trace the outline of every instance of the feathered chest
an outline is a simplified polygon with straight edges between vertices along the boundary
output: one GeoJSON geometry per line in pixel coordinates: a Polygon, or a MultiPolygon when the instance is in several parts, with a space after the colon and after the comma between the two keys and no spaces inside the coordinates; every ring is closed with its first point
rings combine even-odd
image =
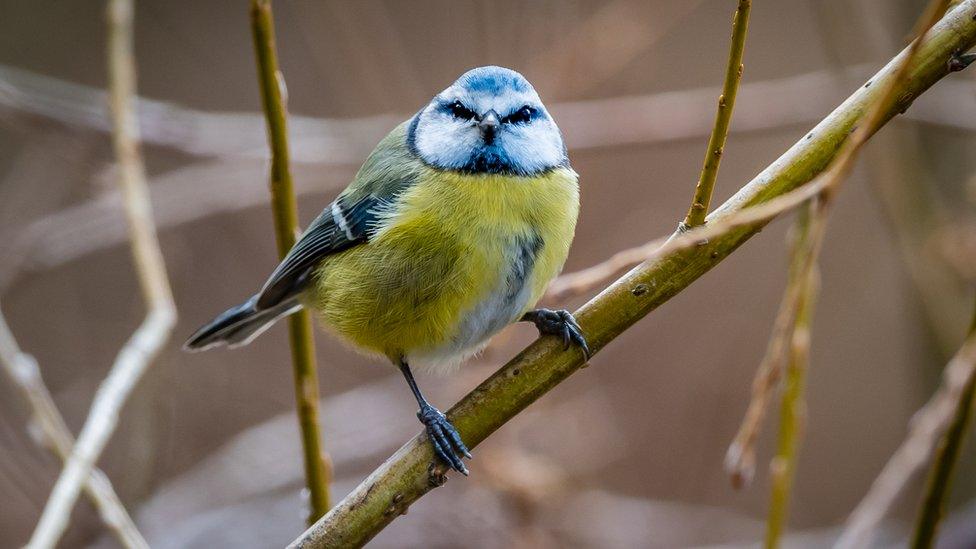
{"type": "Polygon", "coordinates": [[[489,248],[497,245],[504,247],[509,237],[542,238],[544,245],[565,243],[567,249],[573,235],[579,206],[577,175],[570,168],[560,168],[532,177],[444,172],[426,168],[419,177],[419,181],[403,191],[390,208],[379,214],[378,230],[373,239],[380,240],[389,232],[409,232],[415,234],[414,227],[418,225],[440,237],[451,237],[489,248]]]}
{"type": "Polygon", "coordinates": [[[532,306],[565,261],[574,232],[578,208],[577,176],[570,169],[560,169],[535,178],[520,178],[428,172],[378,212],[369,242],[324,262],[319,274],[320,308],[331,325],[361,345],[393,356],[402,352],[414,357],[426,356],[433,363],[474,348],[532,306]]]}

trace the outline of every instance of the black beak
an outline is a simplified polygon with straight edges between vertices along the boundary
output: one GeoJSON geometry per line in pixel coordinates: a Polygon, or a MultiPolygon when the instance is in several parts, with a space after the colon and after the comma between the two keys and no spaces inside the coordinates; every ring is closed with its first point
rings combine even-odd
{"type": "Polygon", "coordinates": [[[481,118],[478,123],[478,126],[486,143],[490,145],[493,141],[500,123],[500,120],[497,113],[493,110],[488,110],[481,118]]]}

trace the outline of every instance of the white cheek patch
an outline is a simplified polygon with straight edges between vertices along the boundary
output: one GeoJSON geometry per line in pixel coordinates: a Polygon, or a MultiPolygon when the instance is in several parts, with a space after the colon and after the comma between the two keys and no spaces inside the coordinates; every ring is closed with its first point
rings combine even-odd
{"type": "Polygon", "coordinates": [[[507,132],[503,132],[502,138],[506,151],[513,162],[530,172],[539,171],[562,164],[565,159],[565,152],[559,132],[552,122],[547,120],[538,120],[526,125],[518,126],[507,132]]]}
{"type": "MultiPolygon", "coordinates": [[[[415,148],[422,159],[431,165],[445,169],[459,169],[468,166],[484,145],[481,133],[474,122],[467,120],[459,120],[441,110],[441,103],[457,100],[476,113],[483,113],[493,109],[502,119],[525,105],[541,105],[538,95],[532,90],[499,94],[476,92],[453,86],[443,92],[420,113],[413,138],[415,148]]],[[[536,173],[566,163],[565,150],[560,132],[546,112],[539,112],[531,122],[519,124],[502,123],[495,140],[495,146],[501,148],[514,170],[519,173],[536,173]]]]}
{"type": "Polygon", "coordinates": [[[436,112],[431,112],[431,106],[421,114],[415,134],[415,145],[420,156],[429,163],[435,166],[442,166],[448,168],[459,168],[467,164],[473,151],[481,144],[481,136],[479,130],[471,122],[456,120],[436,112]]]}

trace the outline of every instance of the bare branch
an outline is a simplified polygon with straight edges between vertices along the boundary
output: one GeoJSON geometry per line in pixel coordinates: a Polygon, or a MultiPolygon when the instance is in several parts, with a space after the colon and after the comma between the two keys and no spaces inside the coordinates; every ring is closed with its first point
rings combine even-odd
{"type": "MultiPolygon", "coordinates": [[[[912,547],[918,549],[933,547],[940,522],[944,515],[950,491],[951,481],[962,450],[965,439],[972,420],[976,398],[976,375],[971,375],[964,387],[958,401],[952,421],[938,446],[933,466],[927,484],[923,501],[916,522],[913,536],[912,547]]],[[[973,316],[969,331],[970,338],[976,334],[976,315],[973,316]]]]}
{"type": "Polygon", "coordinates": [[[640,246],[617,252],[606,261],[579,271],[562,275],[552,282],[547,291],[547,298],[556,301],[587,292],[611,280],[627,269],[644,262],[654,262],[675,253],[704,246],[711,240],[725,235],[734,230],[766,223],[784,212],[790,211],[823,192],[831,182],[830,172],[825,172],[812,181],[767,201],[721,216],[701,227],[658,238],[640,246]]]}
{"type": "Polygon", "coordinates": [[[28,546],[39,549],[54,547],[66,528],[81,489],[117,425],[119,412],[134,387],[168,338],[176,319],[176,312],[153,222],[144,169],[139,148],[139,130],[132,103],[135,89],[135,65],[132,53],[132,0],[110,0],[107,11],[109,24],[108,52],[113,126],[113,142],[120,169],[119,183],[122,187],[130,226],[133,256],[148,313],[143,322],[120,351],[111,370],[96,394],[88,416],[66,465],[54,487],[28,546]]]}
{"type": "MultiPolygon", "coordinates": [[[[23,393],[32,410],[32,414],[44,438],[45,446],[66,462],[70,455],[75,441],[41,377],[40,370],[34,357],[21,351],[3,316],[0,311],[0,363],[8,376],[23,393]]],[[[140,533],[115,492],[107,476],[99,469],[93,468],[84,486],[86,493],[98,511],[103,521],[125,548],[149,548],[148,544],[140,533]]]]}
{"type": "MultiPolygon", "coordinates": [[[[871,79],[878,84],[860,88],[812,131],[710,216],[706,227],[686,233],[697,240],[709,226],[750,206],[786,193],[809,180],[810,176],[826,168],[868,107],[883,95],[885,81],[898,79],[899,102],[886,110],[880,120],[887,121],[905,108],[909,102],[948,73],[947,62],[954,52],[971,48],[976,41],[976,0],[965,0],[933,29],[911,65],[910,78],[897,79],[898,62],[908,53],[903,52],[871,79]]],[[[766,221],[757,221],[751,225],[741,226],[691,249],[678,250],[637,267],[582,307],[576,314],[594,354],[658,306],[679,293],[759,231],[766,221]]],[[[293,542],[292,547],[356,547],[367,542],[419,498],[447,480],[445,468],[433,460],[432,449],[422,434],[411,439],[326,515],[293,542]]],[[[447,415],[471,448],[583,366],[583,355],[577,350],[567,350],[554,338],[547,337],[536,341],[455,405],[447,415]]]]}
{"type": "Polygon", "coordinates": [[[810,283],[824,238],[830,205],[853,166],[861,147],[883,122],[885,112],[894,105],[898,87],[902,83],[927,31],[939,20],[945,9],[945,1],[932,0],[919,22],[922,33],[899,59],[891,79],[880,85],[883,90],[875,102],[870,105],[864,117],[824,174],[816,179],[823,179],[823,186],[817,195],[819,199],[811,214],[803,247],[798,248],[791,274],[793,278],[784,296],[767,352],[754,381],[753,396],[739,432],[728,450],[726,467],[737,486],[752,479],[755,465],[754,445],[773,392],[782,376],[782,361],[787,342],[792,340],[800,309],[810,283]]]}
{"type": "Polygon", "coordinates": [[[976,375],[976,333],[971,333],[945,369],[942,384],[927,404],[916,413],[912,420],[908,437],[894,453],[872,485],[870,490],[851,515],[844,531],[838,540],[837,547],[844,549],[869,546],[872,533],[909,481],[917,475],[931,459],[939,441],[952,422],[967,387],[976,375]]]}
{"type": "Polygon", "coordinates": [[[738,433],[728,449],[725,461],[725,468],[730,475],[734,486],[738,488],[751,483],[755,471],[756,457],[755,445],[767,410],[782,377],[783,364],[787,350],[795,347],[798,330],[805,329],[800,324],[800,307],[812,308],[815,264],[812,260],[815,247],[822,246],[822,240],[815,241],[810,237],[820,234],[813,225],[824,220],[812,214],[814,209],[823,208],[822,204],[809,203],[810,207],[794,229],[800,233],[793,247],[788,283],[776,317],[766,352],[753,380],[751,399],[738,433]]]}
{"type": "MultiPolygon", "coordinates": [[[[690,230],[679,229],[680,236],[654,240],[643,245],[616,253],[609,260],[578,272],[560,276],[549,286],[548,295],[554,300],[585,292],[610,280],[622,271],[639,263],[660,258],[671,252],[689,248],[725,234],[732,229],[770,220],[780,214],[793,209],[813,197],[821,196],[828,200],[853,168],[859,150],[871,135],[886,121],[892,107],[897,106],[901,112],[906,111],[914,99],[913,95],[899,94],[899,83],[908,76],[912,60],[923,41],[920,37],[888,65],[884,81],[877,77],[869,81],[866,87],[877,86],[882,90],[874,103],[868,106],[864,117],[848,139],[843,140],[843,148],[825,171],[808,183],[790,192],[758,205],[745,209],[723,218],[721,222],[690,230]]],[[[943,13],[930,8],[924,17],[926,21],[938,19],[932,13],[943,13]]],[[[815,130],[806,137],[814,136],[815,130]]]]}
{"type": "Polygon", "coordinates": [[[714,124],[706,150],[704,162],[691,205],[683,223],[686,229],[704,224],[728,134],[737,94],[744,66],[742,62],[752,0],[739,0],[738,6],[733,16],[733,28],[729,56],[722,93],[719,97],[714,124]]]}

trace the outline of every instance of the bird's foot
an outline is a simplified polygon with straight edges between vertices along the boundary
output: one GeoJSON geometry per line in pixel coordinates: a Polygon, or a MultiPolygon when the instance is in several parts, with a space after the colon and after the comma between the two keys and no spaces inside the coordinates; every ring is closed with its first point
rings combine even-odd
{"type": "Polygon", "coordinates": [[[567,350],[573,342],[580,347],[586,361],[591,355],[585,338],[579,325],[571,313],[565,310],[559,310],[537,309],[524,314],[522,320],[534,323],[541,334],[555,335],[562,338],[567,350]]]}
{"type": "Polygon", "coordinates": [[[443,413],[431,406],[420,408],[417,414],[418,419],[425,425],[427,435],[433,446],[435,454],[444,462],[453,469],[466,476],[468,475],[468,470],[462,460],[462,456],[471,459],[471,455],[456,429],[449,421],[443,413]]]}

